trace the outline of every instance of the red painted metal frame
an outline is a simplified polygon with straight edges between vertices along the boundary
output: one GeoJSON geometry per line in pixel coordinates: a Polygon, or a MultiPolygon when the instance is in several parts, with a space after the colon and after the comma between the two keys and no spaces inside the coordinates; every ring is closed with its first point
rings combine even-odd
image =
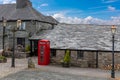
{"type": "Polygon", "coordinates": [[[46,40],[39,40],[38,43],[38,65],[48,65],[50,62],[50,41],[46,40]]]}

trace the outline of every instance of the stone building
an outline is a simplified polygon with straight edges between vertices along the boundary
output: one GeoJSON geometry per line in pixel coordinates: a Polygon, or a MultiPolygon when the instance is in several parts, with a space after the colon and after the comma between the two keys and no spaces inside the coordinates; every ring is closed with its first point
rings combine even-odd
{"type": "MultiPolygon", "coordinates": [[[[71,52],[71,65],[82,67],[98,67],[102,68],[104,66],[109,65],[113,62],[111,62],[112,52],[112,38],[111,29],[111,25],[100,25],[78,24],[59,24],[52,30],[46,30],[42,32],[43,33],[35,36],[32,36],[31,39],[45,39],[50,40],[51,52],[51,61],[57,64],[60,64],[60,60],[62,60],[64,56],[66,48],[67,50],[68,48],[71,52]]],[[[120,26],[117,25],[117,32],[115,35],[115,64],[120,64],[120,36],[119,38],[120,32],[120,26]]]]}
{"type": "MultiPolygon", "coordinates": [[[[4,17],[7,21],[7,26],[5,28],[5,48],[8,47],[12,49],[13,45],[13,35],[12,30],[15,26],[15,29],[17,25],[17,21],[19,18],[22,22],[22,26],[18,28],[20,29],[15,32],[15,45],[17,48],[17,45],[22,45],[25,49],[25,46],[29,44],[29,40],[28,40],[30,36],[36,35],[36,33],[43,31],[41,30],[53,29],[55,24],[56,26],[58,22],[53,18],[50,16],[45,16],[32,7],[32,3],[28,0],[16,0],[16,4],[1,4],[0,7],[0,35],[1,39],[0,37],[0,44],[1,42],[2,43],[3,29],[3,24],[2,26],[3,22],[2,17],[4,17]]],[[[0,48],[2,48],[2,44],[0,46],[0,48]]]]}
{"type": "MultiPolygon", "coordinates": [[[[58,24],[58,23],[55,19],[50,16],[45,16],[36,10],[32,7],[32,3],[28,0],[17,0],[16,3],[17,4],[6,4],[0,5],[0,24],[1,22],[0,29],[0,43],[2,43],[3,29],[2,21],[2,17],[4,17],[7,21],[7,25],[5,28],[5,48],[9,47],[10,48],[12,49],[13,45],[13,34],[11,30],[17,25],[16,21],[19,19],[23,20],[22,21],[22,25],[16,33],[15,38],[15,46],[19,45],[19,44],[23,46],[25,48],[26,45],[31,44],[32,48],[31,49],[32,52],[31,55],[36,55],[37,53],[37,46],[38,40],[43,39],[45,39],[50,40],[51,46],[50,44],[51,50],[51,61],[55,63],[60,64],[60,60],[62,60],[64,56],[66,50],[69,49],[71,53],[71,65],[82,67],[104,67],[102,66],[111,64],[111,60],[112,53],[111,55],[112,45],[111,38],[112,40],[111,31],[111,26],[107,25],[106,26],[102,25],[80,25],[74,24],[76,25],[66,24],[58,24]],[[30,44],[29,42],[30,39],[30,44]]],[[[115,36],[115,64],[120,64],[120,37],[119,39],[120,31],[120,26],[117,26],[117,32],[115,36]]],[[[0,46],[2,49],[2,44],[0,46]]]]}

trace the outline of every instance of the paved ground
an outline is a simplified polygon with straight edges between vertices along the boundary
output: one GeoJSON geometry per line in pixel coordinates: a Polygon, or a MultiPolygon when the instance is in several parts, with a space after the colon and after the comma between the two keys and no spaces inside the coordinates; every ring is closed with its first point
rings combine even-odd
{"type": "Polygon", "coordinates": [[[66,74],[55,72],[44,71],[36,70],[24,70],[26,71],[22,71],[15,74],[10,75],[1,79],[0,80],[109,80],[106,78],[102,78],[90,77],[80,76],[74,75],[66,74]]]}
{"type": "MultiPolygon", "coordinates": [[[[60,66],[38,66],[40,67],[36,66],[41,70],[45,71],[56,72],[63,73],[72,75],[85,76],[92,77],[96,77],[100,78],[98,77],[102,78],[100,77],[105,78],[109,78],[111,74],[111,71],[103,70],[99,69],[87,68],[78,68],[72,67],[68,68],[64,68],[60,66]]],[[[116,77],[119,77],[120,79],[120,71],[116,71],[116,77]]]]}
{"type": "Polygon", "coordinates": [[[8,75],[14,73],[18,72],[26,68],[27,68],[27,59],[26,58],[24,59],[15,59],[15,68],[11,68],[11,58],[8,58],[7,61],[7,63],[0,63],[0,78],[8,75]]]}
{"type": "MultiPolygon", "coordinates": [[[[99,69],[85,68],[78,68],[72,67],[68,68],[64,68],[60,66],[41,66],[37,65],[37,58],[34,58],[32,59],[36,65],[36,68],[34,69],[27,69],[27,59],[16,59],[16,66],[15,68],[11,68],[11,60],[12,59],[8,58],[8,62],[6,63],[0,63],[1,67],[0,65],[0,80],[110,80],[110,73],[112,72],[108,71],[99,69]]],[[[116,71],[116,77],[119,78],[120,78],[120,71],[116,71]]]]}

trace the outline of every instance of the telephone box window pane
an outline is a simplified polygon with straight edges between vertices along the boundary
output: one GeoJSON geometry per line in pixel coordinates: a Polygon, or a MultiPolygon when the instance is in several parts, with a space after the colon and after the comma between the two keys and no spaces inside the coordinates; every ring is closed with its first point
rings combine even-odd
{"type": "Polygon", "coordinates": [[[41,50],[40,54],[41,54],[40,58],[43,63],[44,59],[44,54],[45,46],[41,46],[40,50],[41,50]]]}
{"type": "Polygon", "coordinates": [[[51,49],[51,57],[56,57],[56,50],[55,49],[51,49]]]}

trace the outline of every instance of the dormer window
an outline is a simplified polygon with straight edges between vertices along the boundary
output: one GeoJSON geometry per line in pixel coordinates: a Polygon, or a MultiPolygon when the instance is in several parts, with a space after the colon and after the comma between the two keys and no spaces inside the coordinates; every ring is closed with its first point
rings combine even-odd
{"type": "Polygon", "coordinates": [[[22,22],[21,27],[20,25],[19,30],[25,30],[26,28],[26,23],[24,22],[22,22]]]}

